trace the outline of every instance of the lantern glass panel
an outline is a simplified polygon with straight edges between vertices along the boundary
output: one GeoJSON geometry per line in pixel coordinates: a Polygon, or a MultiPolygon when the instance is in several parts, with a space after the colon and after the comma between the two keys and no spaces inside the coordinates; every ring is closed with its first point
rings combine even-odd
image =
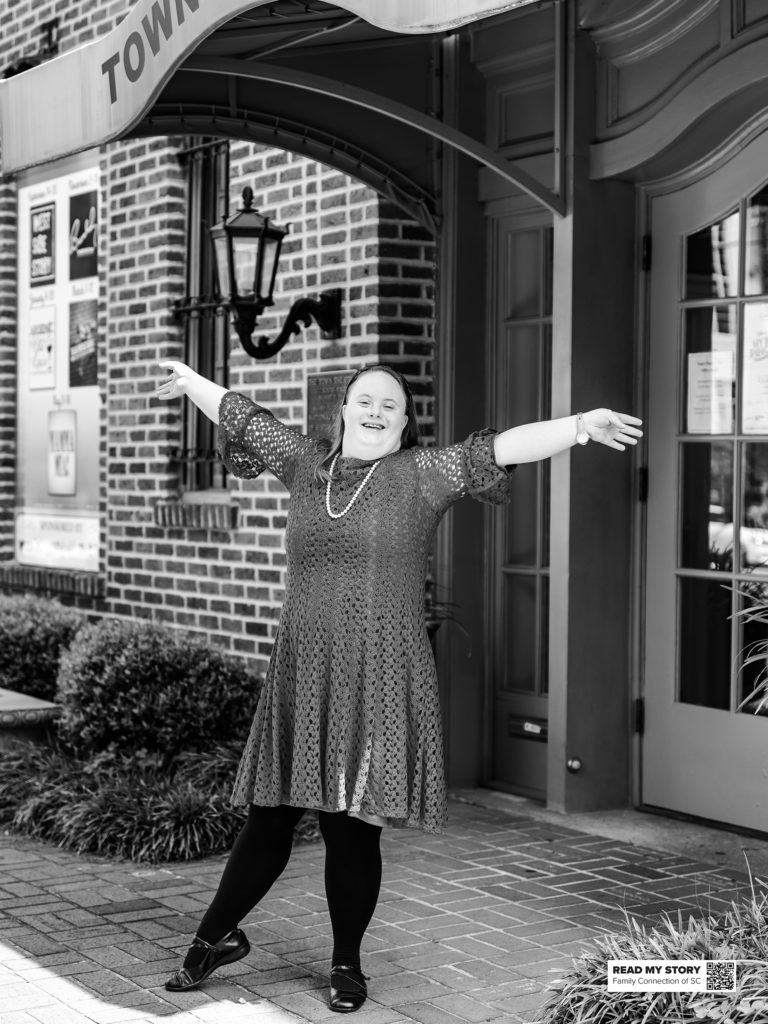
{"type": "Polygon", "coordinates": [[[269,300],[272,298],[273,280],[275,269],[275,264],[280,244],[280,240],[273,238],[265,238],[264,243],[263,268],[261,277],[263,293],[262,291],[262,297],[269,300]]]}
{"type": "Polygon", "coordinates": [[[233,241],[233,258],[234,266],[233,271],[238,297],[247,298],[259,293],[260,282],[256,281],[257,261],[260,238],[234,237],[233,241]]]}
{"type": "Polygon", "coordinates": [[[219,293],[223,297],[230,295],[229,263],[228,242],[227,237],[223,235],[214,239],[214,246],[219,293]]]}

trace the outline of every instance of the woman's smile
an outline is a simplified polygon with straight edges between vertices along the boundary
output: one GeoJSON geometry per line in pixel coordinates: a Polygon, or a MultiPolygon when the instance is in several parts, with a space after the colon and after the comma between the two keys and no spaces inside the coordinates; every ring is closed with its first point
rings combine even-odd
{"type": "Polygon", "coordinates": [[[379,458],[399,449],[407,420],[405,396],[399,382],[386,372],[373,370],[362,375],[351,387],[343,409],[344,431],[342,443],[342,455],[366,459],[379,458]]]}

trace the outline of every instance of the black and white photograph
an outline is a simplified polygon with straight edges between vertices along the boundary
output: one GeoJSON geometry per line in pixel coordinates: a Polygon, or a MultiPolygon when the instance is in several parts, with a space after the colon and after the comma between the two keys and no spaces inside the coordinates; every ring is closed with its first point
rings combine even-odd
{"type": "Polygon", "coordinates": [[[324,1024],[342,1014],[373,1024],[767,1024],[768,994],[768,2],[744,0],[121,0],[0,3],[0,1024],[324,1024]]]}

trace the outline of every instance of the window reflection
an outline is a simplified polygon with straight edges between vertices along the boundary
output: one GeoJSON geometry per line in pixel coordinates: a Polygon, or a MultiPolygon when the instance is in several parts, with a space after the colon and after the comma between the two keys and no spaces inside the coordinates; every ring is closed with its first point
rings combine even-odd
{"type": "Polygon", "coordinates": [[[683,446],[682,459],[682,564],[683,568],[730,571],[733,565],[733,445],[729,441],[708,443],[688,443],[683,446]]]}
{"type": "Polygon", "coordinates": [[[706,228],[686,237],[686,278],[685,299],[721,298],[736,295],[738,287],[739,236],[739,213],[734,213],[706,228]]]}
{"type": "Polygon", "coordinates": [[[760,295],[768,293],[768,186],[764,186],[759,192],[748,201],[746,215],[746,252],[745,275],[745,290],[747,295],[760,295]]]}
{"type": "Polygon", "coordinates": [[[731,593],[721,582],[695,578],[680,580],[680,639],[679,648],[680,666],[679,681],[680,689],[679,698],[681,702],[725,710],[730,710],[731,674],[731,593]]]}
{"type": "Polygon", "coordinates": [[[760,574],[768,572],[768,443],[749,443],[744,446],[744,491],[742,525],[740,533],[741,563],[743,568],[760,574]]]}
{"type": "Polygon", "coordinates": [[[756,581],[749,581],[739,585],[740,603],[740,626],[739,709],[742,713],[757,714],[768,717],[768,700],[766,694],[768,683],[768,585],[756,581]]]}

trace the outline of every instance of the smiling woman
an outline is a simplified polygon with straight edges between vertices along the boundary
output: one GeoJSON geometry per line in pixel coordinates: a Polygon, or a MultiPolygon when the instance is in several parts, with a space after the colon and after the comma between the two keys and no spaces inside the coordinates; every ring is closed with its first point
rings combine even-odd
{"type": "Polygon", "coordinates": [[[325,883],[334,937],[330,1007],[346,1013],[362,1005],[367,991],[360,965],[360,945],[377,903],[381,879],[380,833],[384,825],[442,831],[446,815],[442,733],[436,670],[425,622],[424,593],[428,559],[438,524],[451,505],[466,494],[496,504],[507,500],[511,487],[510,456],[533,462],[591,437],[617,449],[637,441],[636,420],[604,409],[506,431],[482,430],[444,449],[420,447],[414,404],[407,381],[389,365],[364,366],[348,383],[329,445],[297,432],[242,395],[215,386],[179,362],[165,362],[172,376],[156,390],[162,400],[186,394],[219,425],[220,452],[226,466],[238,477],[256,477],[268,468],[290,491],[286,539],[287,584],[278,633],[250,733],[235,782],[233,802],[249,806],[249,815],[183,967],[166,984],[173,990],[194,988],[220,965],[244,957],[249,946],[236,925],[269,890],[289,861],[292,831],[306,808],[317,808],[327,850],[325,883]]]}
{"type": "Polygon", "coordinates": [[[332,425],[330,442],[327,453],[321,449],[316,469],[316,478],[322,482],[332,478],[332,468],[338,455],[366,460],[381,458],[397,450],[410,448],[419,443],[419,429],[414,401],[407,381],[397,370],[386,364],[373,364],[359,369],[350,379],[332,425]]]}

